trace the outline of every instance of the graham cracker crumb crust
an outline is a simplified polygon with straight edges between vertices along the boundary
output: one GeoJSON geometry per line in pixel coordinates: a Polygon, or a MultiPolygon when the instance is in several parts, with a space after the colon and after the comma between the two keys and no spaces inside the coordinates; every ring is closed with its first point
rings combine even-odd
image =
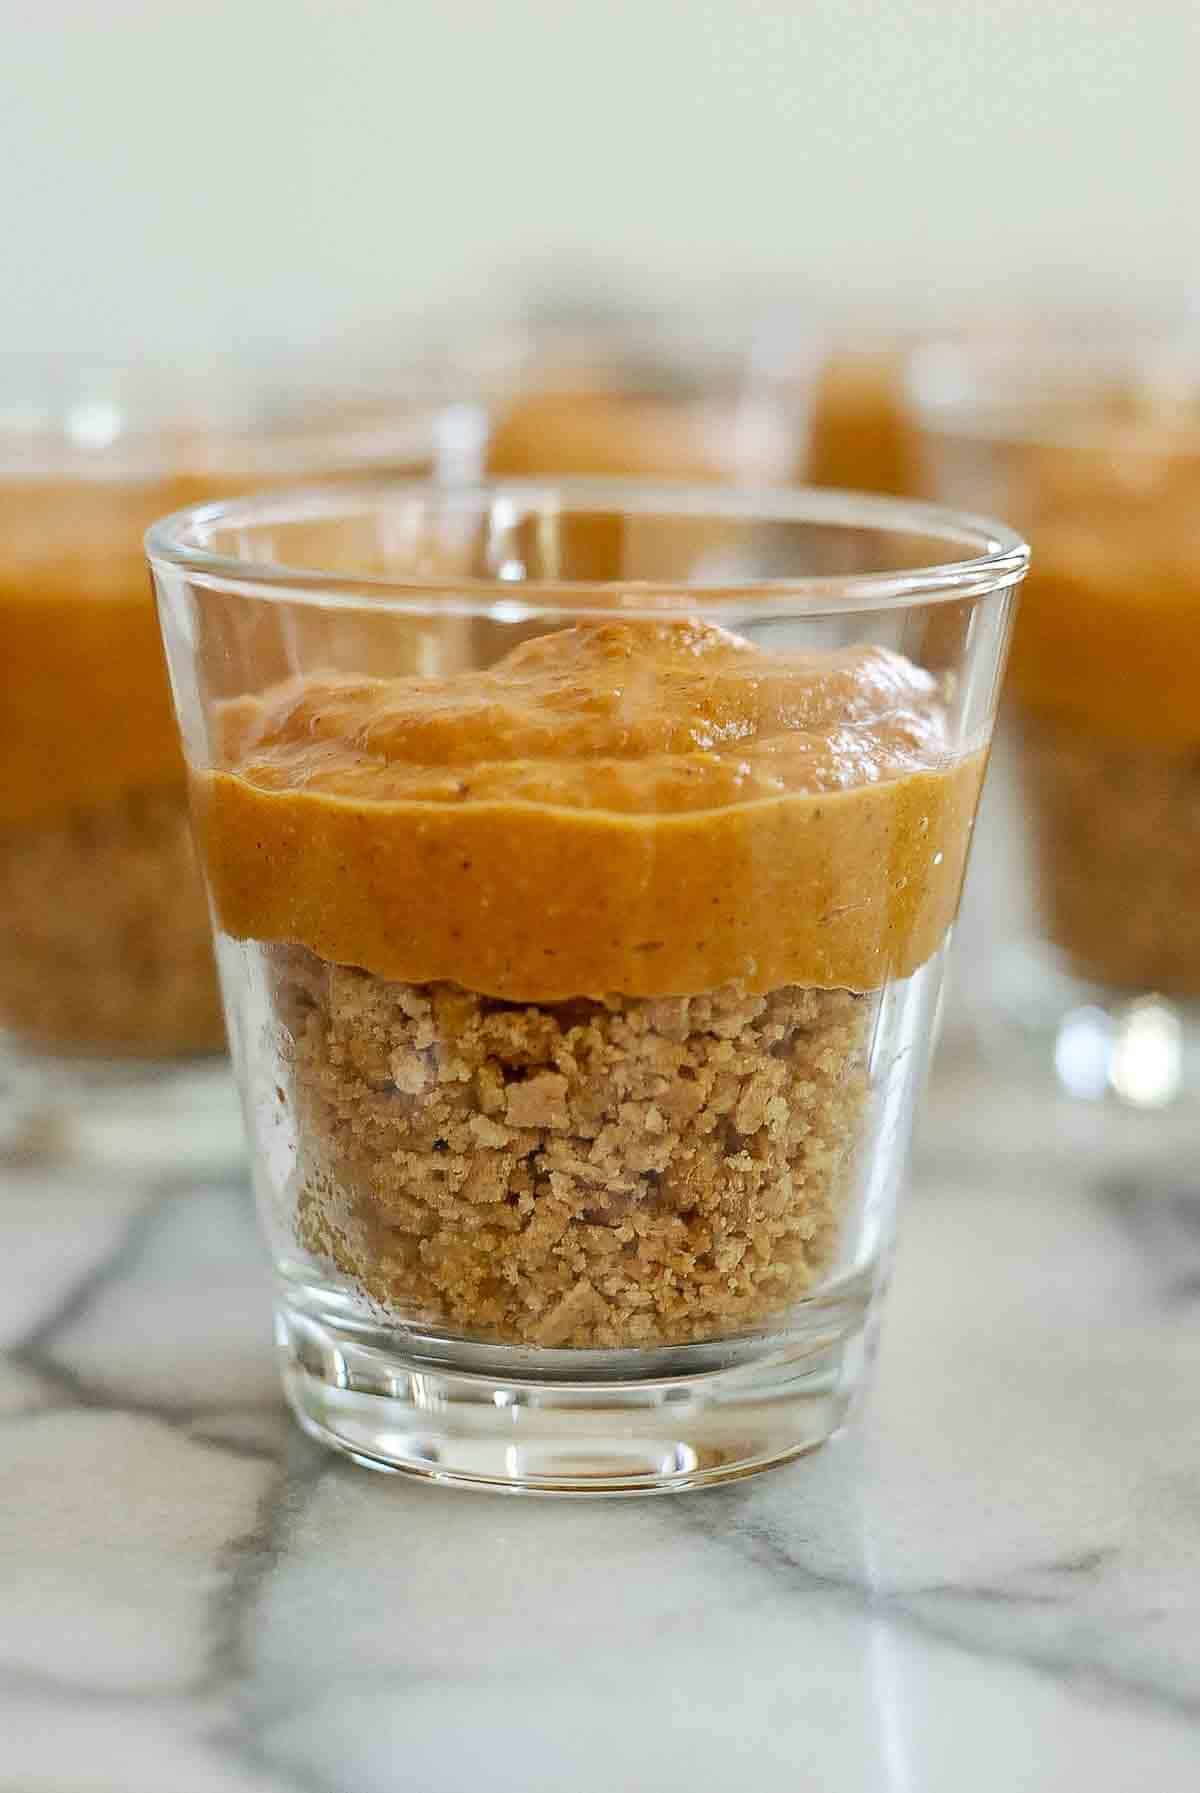
{"type": "Polygon", "coordinates": [[[1049,936],[1080,974],[1118,989],[1153,991],[1186,999],[1200,998],[1200,750],[1175,751],[1099,737],[1071,725],[1028,716],[1023,723],[1020,741],[1023,775],[1034,822],[1040,874],[1039,891],[1049,936]]]}
{"type": "Polygon", "coordinates": [[[851,1197],[867,1102],[867,1060],[878,996],[790,986],[757,996],[732,983],[706,995],[514,1004],[484,997],[447,983],[405,984],[324,962],[303,948],[263,947],[286,1067],[280,1098],[294,1104],[299,1154],[298,1236],[304,1247],[333,1265],[385,1316],[494,1342],[552,1347],[628,1347],[692,1341],[762,1326],[810,1289],[834,1258],[841,1219],[851,1197]]]}
{"type": "Polygon", "coordinates": [[[221,1049],[224,1035],[205,898],[189,830],[186,791],[180,787],[135,791],[102,805],[76,807],[0,832],[0,1023],[35,1045],[69,1051],[150,1055],[221,1049]]]}

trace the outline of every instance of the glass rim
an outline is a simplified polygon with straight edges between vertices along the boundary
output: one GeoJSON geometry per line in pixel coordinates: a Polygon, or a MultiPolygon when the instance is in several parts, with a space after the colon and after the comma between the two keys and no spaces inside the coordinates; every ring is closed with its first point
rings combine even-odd
{"type": "Polygon", "coordinates": [[[277,489],[249,497],[188,506],[155,522],[144,535],[146,556],[154,571],[184,573],[195,585],[265,600],[312,602],[323,607],[371,606],[398,614],[425,613],[434,597],[440,613],[479,617],[501,612],[506,619],[587,612],[590,603],[611,616],[616,598],[622,615],[661,615],[664,601],[674,605],[684,598],[697,613],[719,602],[723,618],[731,618],[730,601],[739,597],[753,611],[764,601],[802,603],[808,615],[897,608],[987,595],[1018,583],[1028,567],[1030,549],[1019,533],[992,519],[930,503],[815,487],[753,487],[574,476],[557,479],[501,478],[452,485],[427,479],[355,480],[277,489]],[[565,511],[737,521],[763,525],[795,523],[929,538],[954,545],[958,552],[916,568],[711,582],[659,578],[509,580],[469,575],[363,575],[216,553],[203,545],[204,532],[361,516],[402,499],[432,498],[465,511],[508,499],[565,511]]]}
{"type": "MultiPolygon", "coordinates": [[[[928,437],[986,446],[1056,449],[1087,448],[1094,438],[1095,412],[1089,404],[1103,388],[1124,386],[1165,402],[1177,397],[1181,372],[1186,372],[1193,386],[1200,382],[1200,331],[1101,323],[1072,332],[1062,328],[971,339],[945,335],[918,344],[906,358],[903,373],[904,396],[918,429],[928,437]]],[[[1181,452],[1178,432],[1164,441],[1130,440],[1121,451],[1151,457],[1181,452]]],[[[1187,440],[1200,448],[1200,431],[1192,431],[1187,440]]]]}
{"type": "Polygon", "coordinates": [[[433,459],[438,435],[457,417],[481,413],[481,400],[444,370],[419,365],[392,367],[384,380],[341,376],[332,368],[298,379],[299,365],[284,358],[265,371],[231,355],[208,355],[182,369],[164,360],[139,361],[80,353],[31,357],[0,351],[0,484],[56,479],[83,484],[140,484],[185,477],[319,479],[343,469],[365,475],[384,458],[410,464],[433,459]]]}

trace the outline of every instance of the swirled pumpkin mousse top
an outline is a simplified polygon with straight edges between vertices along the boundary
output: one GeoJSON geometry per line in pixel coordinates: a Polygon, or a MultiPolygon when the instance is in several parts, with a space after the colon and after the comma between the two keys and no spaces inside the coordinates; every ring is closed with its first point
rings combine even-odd
{"type": "Polygon", "coordinates": [[[872,646],[825,654],[770,654],[732,633],[692,619],[585,621],[524,642],[491,668],[439,678],[308,677],[223,706],[217,768],[195,774],[197,819],[220,921],[233,936],[303,944],[324,958],[411,982],[445,979],[506,1000],[545,1001],[578,996],[691,994],[739,978],[756,991],[793,983],[865,989],[914,970],[938,948],[956,905],[983,754],[952,758],[935,682],[900,656],[872,646]]]}

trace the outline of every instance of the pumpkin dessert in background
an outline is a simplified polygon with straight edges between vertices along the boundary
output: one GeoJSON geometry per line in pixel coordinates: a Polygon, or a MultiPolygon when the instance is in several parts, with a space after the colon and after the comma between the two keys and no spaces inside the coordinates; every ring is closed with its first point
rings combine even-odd
{"type": "Polygon", "coordinates": [[[191,845],[185,777],[142,544],[146,527],[172,509],[286,479],[376,470],[428,474],[434,459],[433,412],[415,399],[391,404],[311,393],[283,378],[269,390],[245,369],[224,365],[206,373],[94,367],[61,358],[45,365],[14,357],[0,364],[0,1024],[6,1126],[48,1106],[97,1145],[140,1154],[136,1116],[146,1087],[189,1117],[219,1157],[237,1136],[225,1124],[224,1036],[203,887],[191,845]]]}
{"type": "Polygon", "coordinates": [[[946,502],[1000,509],[1028,534],[1034,556],[1011,654],[1002,777],[994,797],[1028,857],[1032,913],[994,914],[994,977],[982,1019],[999,1037],[1023,1041],[1071,1094],[1156,1109],[1200,1090],[1200,348],[1188,334],[1125,329],[1049,332],[928,345],[912,360],[909,379],[931,489],[946,502]]]}

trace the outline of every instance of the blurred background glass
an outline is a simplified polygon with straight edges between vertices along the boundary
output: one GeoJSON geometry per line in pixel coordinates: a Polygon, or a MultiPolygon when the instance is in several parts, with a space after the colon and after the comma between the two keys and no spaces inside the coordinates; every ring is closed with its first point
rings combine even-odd
{"type": "Polygon", "coordinates": [[[1013,1037],[1051,1061],[1065,1090],[1079,1097],[1112,1094],[1135,1107],[1157,1109],[1200,1087],[1200,417],[1200,344],[1193,327],[1110,322],[1070,331],[1057,327],[928,344],[911,359],[909,383],[925,478],[947,502],[996,508],[1030,533],[1037,550],[1010,662],[1007,741],[993,784],[993,804],[1007,803],[1014,867],[1025,853],[1014,898],[992,913],[990,975],[976,984],[1013,1037]]]}
{"type": "Polygon", "coordinates": [[[219,1126],[224,1073],[201,1062],[225,1051],[206,904],[191,845],[186,782],[142,547],[143,531],[163,513],[228,492],[320,475],[431,472],[457,413],[406,384],[406,397],[310,390],[301,369],[276,390],[241,362],[108,368],[65,355],[0,358],[0,990],[0,1115],[10,1125],[51,1091],[74,1129],[94,1105],[110,1142],[126,1136],[112,1121],[132,1092],[136,1109],[146,1082],[195,1117],[205,1157],[238,1152],[236,1128],[219,1126]]]}

